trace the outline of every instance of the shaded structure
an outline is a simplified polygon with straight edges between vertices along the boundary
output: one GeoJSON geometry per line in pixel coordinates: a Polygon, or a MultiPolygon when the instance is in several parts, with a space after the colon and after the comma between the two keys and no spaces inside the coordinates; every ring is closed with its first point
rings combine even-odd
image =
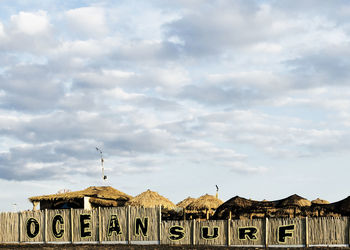
{"type": "Polygon", "coordinates": [[[270,217],[288,217],[290,218],[302,216],[308,212],[312,202],[302,197],[295,194],[284,199],[273,201],[258,201],[244,198],[236,196],[227,201],[217,208],[214,218],[221,219],[233,218],[236,219],[248,219],[270,217]]]}
{"type": "Polygon", "coordinates": [[[39,210],[48,209],[76,208],[91,209],[97,207],[113,207],[124,206],[126,202],[130,200],[133,197],[109,186],[93,186],[80,191],[62,193],[58,194],[29,197],[29,201],[33,203],[33,209],[34,211],[39,204],[39,210]]]}
{"type": "Polygon", "coordinates": [[[223,201],[212,195],[206,194],[196,199],[188,205],[186,207],[186,213],[189,214],[190,218],[208,219],[211,217],[210,216],[214,215],[216,209],[222,204],[223,204],[223,201]]]}

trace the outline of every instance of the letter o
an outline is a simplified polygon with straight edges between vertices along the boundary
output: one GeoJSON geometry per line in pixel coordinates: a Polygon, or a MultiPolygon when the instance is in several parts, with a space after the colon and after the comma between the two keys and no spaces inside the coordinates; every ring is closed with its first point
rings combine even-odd
{"type": "Polygon", "coordinates": [[[30,238],[34,238],[38,235],[40,227],[38,222],[35,218],[31,218],[27,220],[26,226],[27,236],[30,238]],[[32,232],[31,228],[33,224],[34,226],[34,231],[32,232]]]}

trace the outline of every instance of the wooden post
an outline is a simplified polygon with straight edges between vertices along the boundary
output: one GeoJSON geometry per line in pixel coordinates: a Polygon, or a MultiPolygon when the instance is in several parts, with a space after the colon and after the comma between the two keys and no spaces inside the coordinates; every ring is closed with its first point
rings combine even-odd
{"type": "Polygon", "coordinates": [[[269,218],[265,217],[265,248],[268,248],[268,228],[269,230],[268,223],[268,219],[269,218]]]}
{"type": "Polygon", "coordinates": [[[102,225],[101,220],[101,208],[99,205],[98,210],[98,240],[101,245],[102,241],[102,228],[101,223],[102,225]]]}
{"type": "Polygon", "coordinates": [[[131,244],[131,232],[130,221],[130,217],[131,209],[129,205],[127,208],[127,238],[128,244],[131,244]]]}
{"type": "Polygon", "coordinates": [[[73,210],[74,209],[70,208],[70,221],[71,237],[71,243],[75,242],[74,241],[74,227],[73,222],[74,224],[73,217],[73,210]]]}
{"type": "Polygon", "coordinates": [[[232,211],[229,211],[229,220],[233,219],[232,218],[232,211]]]}
{"type": "Polygon", "coordinates": [[[349,248],[350,246],[350,217],[348,217],[348,238],[349,248]]]}
{"type": "Polygon", "coordinates": [[[47,243],[47,214],[48,212],[46,208],[44,211],[44,234],[43,239],[44,243],[47,243]]]}
{"type": "Polygon", "coordinates": [[[162,211],[161,205],[159,205],[159,218],[158,222],[159,226],[158,231],[159,229],[159,236],[158,234],[159,238],[159,244],[161,244],[162,236],[162,215],[161,211],[162,211]]]}
{"type": "Polygon", "coordinates": [[[227,246],[230,246],[231,242],[231,231],[230,233],[231,227],[231,221],[229,218],[227,221],[227,246]]]}
{"type": "Polygon", "coordinates": [[[187,209],[183,208],[183,219],[185,222],[186,218],[186,210],[187,209]]]}
{"type": "Polygon", "coordinates": [[[305,217],[305,247],[309,247],[309,246],[308,237],[309,239],[308,234],[308,217],[305,217]]]}
{"type": "Polygon", "coordinates": [[[18,212],[18,242],[21,243],[21,230],[22,232],[21,228],[22,226],[21,223],[22,225],[21,220],[21,214],[22,213],[18,212]]]}
{"type": "Polygon", "coordinates": [[[194,218],[192,221],[192,245],[195,245],[195,237],[196,225],[196,221],[194,218]]]}

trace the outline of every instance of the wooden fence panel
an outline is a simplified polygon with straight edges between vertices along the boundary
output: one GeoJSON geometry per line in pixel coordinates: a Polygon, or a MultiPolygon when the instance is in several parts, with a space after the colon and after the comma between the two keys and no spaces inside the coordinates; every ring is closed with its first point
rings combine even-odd
{"type": "Polygon", "coordinates": [[[20,236],[21,242],[43,242],[44,240],[44,232],[45,228],[44,221],[44,211],[26,211],[21,213],[20,218],[20,226],[21,224],[20,232],[20,236]]]}
{"type": "Polygon", "coordinates": [[[162,229],[162,233],[161,244],[178,245],[190,245],[192,241],[192,221],[185,220],[187,221],[162,221],[161,227],[162,229]]]}
{"type": "Polygon", "coordinates": [[[309,230],[308,235],[309,233],[309,244],[311,245],[328,244],[326,245],[333,244],[349,244],[349,232],[348,234],[349,226],[348,217],[320,217],[316,218],[309,218],[308,226],[309,230]]]}
{"type": "Polygon", "coordinates": [[[187,245],[227,245],[228,243],[232,246],[253,246],[260,247],[265,245],[265,239],[267,238],[269,246],[278,246],[331,245],[345,246],[349,244],[350,225],[348,217],[289,218],[272,218],[268,220],[267,232],[265,232],[265,219],[242,220],[192,221],[160,221],[160,208],[124,207],[118,208],[103,208],[90,210],[74,209],[70,210],[66,209],[41,211],[27,211],[19,213],[0,213],[0,220],[1,226],[0,243],[13,243],[18,242],[39,243],[44,242],[53,243],[72,242],[76,243],[83,242],[100,242],[152,244],[187,245]]]}
{"type": "Polygon", "coordinates": [[[134,207],[130,207],[130,219],[131,219],[130,223],[131,241],[142,241],[146,242],[147,241],[155,243],[159,241],[159,208],[154,208],[134,207]]]}
{"type": "Polygon", "coordinates": [[[71,231],[70,210],[68,209],[62,209],[58,210],[47,210],[47,217],[46,222],[47,220],[46,238],[47,242],[70,242],[71,240],[71,231]]]}
{"type": "Polygon", "coordinates": [[[76,242],[97,242],[98,240],[98,211],[97,209],[89,210],[78,209],[74,209],[72,213],[73,219],[73,228],[72,226],[73,232],[73,241],[76,242]]]}
{"type": "Polygon", "coordinates": [[[198,245],[227,245],[227,220],[221,220],[213,221],[215,220],[211,221],[196,221],[195,224],[195,244],[198,245]]]}
{"type": "Polygon", "coordinates": [[[263,246],[265,243],[265,220],[261,219],[253,219],[251,220],[232,220],[231,222],[231,226],[230,230],[231,240],[230,244],[232,245],[243,246],[252,245],[259,246],[263,246]]]}
{"type": "Polygon", "coordinates": [[[126,244],[128,239],[127,237],[128,233],[127,216],[128,210],[127,212],[128,207],[118,207],[114,208],[100,208],[101,216],[101,227],[100,229],[102,242],[106,241],[117,242],[126,244]]]}
{"type": "Polygon", "coordinates": [[[268,245],[296,245],[298,246],[305,245],[305,218],[269,218],[268,237],[268,245]]]}
{"type": "Polygon", "coordinates": [[[4,213],[0,213],[0,223],[1,227],[0,240],[1,243],[9,243],[18,242],[19,238],[19,223],[18,225],[19,219],[19,214],[17,213],[3,212],[4,213]]]}

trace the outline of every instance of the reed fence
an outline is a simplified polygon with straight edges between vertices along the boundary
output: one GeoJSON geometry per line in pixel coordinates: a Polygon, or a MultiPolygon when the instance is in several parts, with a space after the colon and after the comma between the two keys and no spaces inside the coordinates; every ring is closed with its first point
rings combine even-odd
{"type": "Polygon", "coordinates": [[[235,220],[218,220],[198,221],[194,220],[162,221],[160,208],[125,207],[117,207],[113,208],[102,208],[90,210],[72,209],[29,211],[14,213],[0,213],[0,243],[65,243],[82,244],[91,243],[96,244],[100,243],[121,244],[155,244],[178,245],[206,245],[229,246],[251,246],[258,247],[275,246],[284,247],[339,246],[350,246],[350,217],[342,217],[282,218],[235,220]]]}

